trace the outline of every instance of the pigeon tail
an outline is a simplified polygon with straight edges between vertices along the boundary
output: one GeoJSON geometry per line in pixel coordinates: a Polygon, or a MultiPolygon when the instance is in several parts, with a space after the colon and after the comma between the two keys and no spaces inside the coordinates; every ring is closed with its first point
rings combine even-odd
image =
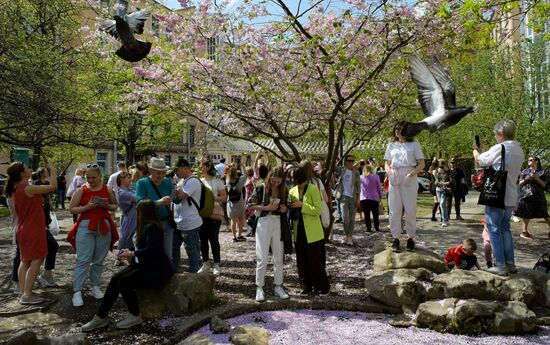
{"type": "Polygon", "coordinates": [[[137,62],[141,60],[146,57],[149,53],[151,49],[152,44],[149,42],[144,42],[136,40],[134,45],[131,47],[123,46],[116,51],[116,55],[117,55],[124,60],[130,62],[137,62]]]}
{"type": "Polygon", "coordinates": [[[405,122],[401,131],[401,133],[404,137],[408,138],[412,138],[419,134],[422,130],[423,130],[429,129],[429,125],[426,122],[422,121],[417,123],[405,122]]]}

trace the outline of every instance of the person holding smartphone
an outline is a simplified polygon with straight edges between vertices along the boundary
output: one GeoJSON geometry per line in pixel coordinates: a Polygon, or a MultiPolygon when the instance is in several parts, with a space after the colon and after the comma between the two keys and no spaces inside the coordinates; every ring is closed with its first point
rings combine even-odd
{"type": "Polygon", "coordinates": [[[274,294],[281,299],[288,299],[289,296],[283,287],[283,262],[284,244],[282,240],[281,215],[287,212],[286,197],[287,199],[287,191],[285,182],[285,170],[281,167],[273,169],[268,175],[265,183],[256,187],[249,201],[249,207],[260,212],[256,228],[256,254],[257,258],[256,275],[256,302],[265,302],[264,284],[270,246],[273,254],[274,280],[275,285],[274,294]]]}
{"type": "Polygon", "coordinates": [[[510,219],[518,198],[517,181],[521,171],[521,165],[524,159],[524,153],[519,143],[514,139],[516,134],[516,124],[511,120],[504,120],[496,123],[493,130],[497,144],[493,146],[488,150],[483,153],[483,147],[476,143],[473,144],[473,156],[476,163],[483,167],[491,167],[496,170],[500,169],[502,165],[502,145],[505,149],[504,170],[507,171],[507,176],[504,197],[504,209],[489,206],[485,206],[485,217],[492,249],[495,260],[494,266],[487,269],[488,272],[499,275],[504,276],[510,273],[516,273],[517,269],[515,265],[514,250],[514,246],[510,226],[510,219]]]}
{"type": "Polygon", "coordinates": [[[72,304],[76,307],[83,306],[82,291],[88,278],[92,285],[90,293],[95,299],[102,299],[104,295],[100,287],[101,276],[103,269],[103,262],[108,252],[119,238],[115,223],[111,217],[110,211],[115,211],[118,207],[114,194],[110,187],[103,183],[101,169],[97,164],[89,164],[85,173],[87,182],[75,192],[70,202],[69,209],[71,213],[80,215],[66,238],[76,251],[76,263],[74,271],[73,293],[72,304]]]}
{"type": "MultiPolygon", "coordinates": [[[[12,199],[17,218],[16,239],[20,252],[20,261],[17,272],[20,291],[19,303],[25,305],[44,303],[43,298],[33,293],[32,290],[41,266],[48,253],[47,239],[45,231],[46,225],[42,206],[43,202],[43,195],[53,192],[57,187],[57,182],[55,178],[51,179],[51,185],[28,185],[31,177],[31,172],[27,166],[21,162],[13,162],[7,170],[8,177],[5,191],[7,196],[12,199]]],[[[51,167],[51,176],[56,176],[56,169],[51,167]]]]}

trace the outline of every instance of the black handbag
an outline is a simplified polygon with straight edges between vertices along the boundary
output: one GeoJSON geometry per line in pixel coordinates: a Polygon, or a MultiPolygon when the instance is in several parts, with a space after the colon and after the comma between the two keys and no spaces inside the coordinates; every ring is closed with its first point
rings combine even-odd
{"type": "Polygon", "coordinates": [[[479,198],[478,204],[498,208],[505,209],[504,201],[506,188],[507,172],[504,168],[505,166],[505,147],[501,143],[501,166],[499,170],[495,170],[491,167],[484,169],[484,179],[479,198]]]}

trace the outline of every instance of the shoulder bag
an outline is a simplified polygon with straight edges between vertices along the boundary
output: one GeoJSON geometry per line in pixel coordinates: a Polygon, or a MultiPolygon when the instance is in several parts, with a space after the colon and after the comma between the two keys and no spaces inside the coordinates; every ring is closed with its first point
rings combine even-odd
{"type": "Polygon", "coordinates": [[[505,166],[505,147],[501,143],[501,166],[499,170],[495,170],[491,167],[484,169],[484,179],[479,198],[478,204],[493,207],[504,209],[505,207],[504,201],[506,188],[507,172],[504,168],[505,166]]]}
{"type": "Polygon", "coordinates": [[[328,228],[330,225],[330,212],[329,208],[322,195],[320,185],[322,182],[317,179],[315,179],[315,181],[318,187],[321,198],[322,204],[322,212],[320,217],[323,228],[328,228]]]}
{"type": "MultiPolygon", "coordinates": [[[[173,213],[171,208],[167,205],[163,206],[167,208],[168,216],[168,222],[171,227],[175,230],[177,230],[177,225],[174,219],[173,213]]],[[[160,199],[163,197],[157,187],[151,179],[149,177],[149,181],[153,187],[159,198],[160,199]]]]}

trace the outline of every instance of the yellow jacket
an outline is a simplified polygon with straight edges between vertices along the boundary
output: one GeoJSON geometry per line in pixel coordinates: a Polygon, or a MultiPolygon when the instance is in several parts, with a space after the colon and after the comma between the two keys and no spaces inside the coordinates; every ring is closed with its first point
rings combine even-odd
{"type": "MultiPolygon", "coordinates": [[[[310,243],[316,242],[324,239],[324,234],[320,218],[322,211],[322,201],[319,189],[313,184],[308,184],[306,192],[303,198],[302,214],[307,242],[310,243]]],[[[299,191],[298,186],[294,186],[289,192],[290,202],[299,201],[299,191]]],[[[298,221],[294,221],[294,240],[297,240],[297,231],[298,221]]]]}

